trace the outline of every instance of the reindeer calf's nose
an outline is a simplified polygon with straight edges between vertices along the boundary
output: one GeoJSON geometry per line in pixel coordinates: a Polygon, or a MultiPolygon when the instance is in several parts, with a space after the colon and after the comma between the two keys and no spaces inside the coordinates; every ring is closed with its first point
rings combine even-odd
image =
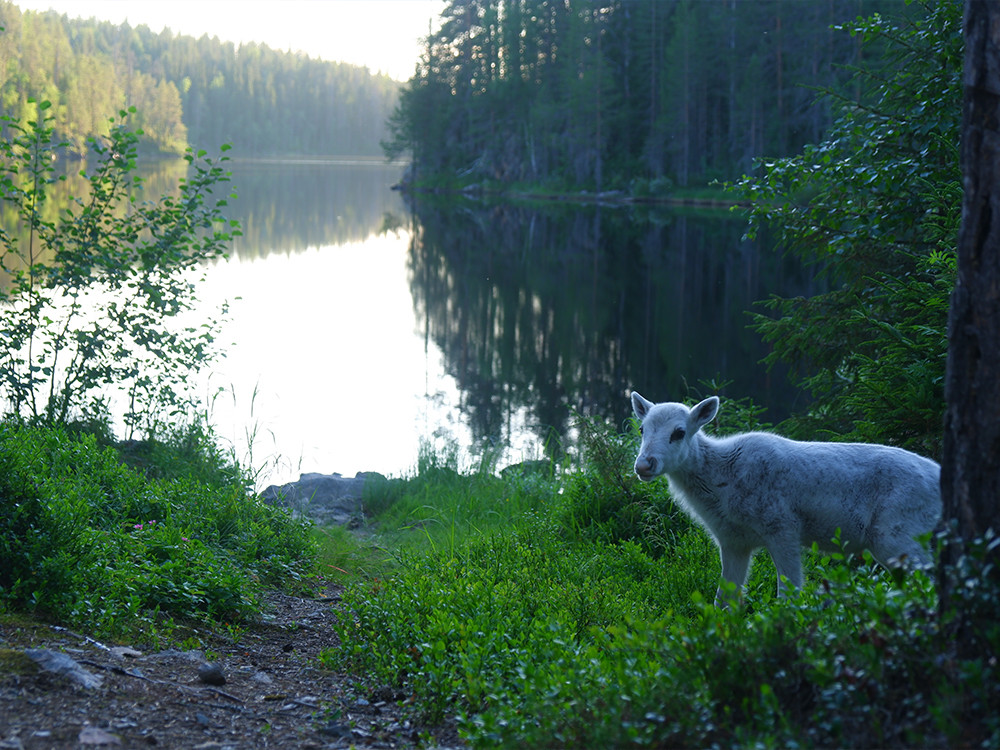
{"type": "Polygon", "coordinates": [[[637,474],[649,474],[655,471],[656,463],[656,459],[651,457],[638,457],[634,467],[637,474]]]}

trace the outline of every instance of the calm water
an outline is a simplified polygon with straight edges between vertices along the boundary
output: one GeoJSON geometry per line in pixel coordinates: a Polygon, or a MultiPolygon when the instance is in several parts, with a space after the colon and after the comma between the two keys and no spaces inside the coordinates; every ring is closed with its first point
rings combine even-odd
{"type": "Polygon", "coordinates": [[[287,164],[283,165],[235,165],[234,178],[240,197],[232,208],[245,229],[229,260],[210,268],[200,295],[211,311],[224,299],[230,302],[230,320],[220,340],[228,343],[226,358],[213,367],[204,386],[219,435],[232,442],[246,465],[263,469],[260,485],[290,481],[305,472],[353,474],[364,469],[398,475],[414,469],[422,437],[470,445],[471,435],[459,410],[451,406],[461,401],[455,380],[447,374],[440,349],[423,337],[414,309],[409,282],[408,256],[412,241],[411,220],[398,194],[390,190],[401,169],[376,165],[287,164]]]}
{"type": "MultiPolygon", "coordinates": [[[[229,208],[244,229],[228,260],[205,268],[196,320],[214,317],[225,300],[231,309],[220,339],[229,354],[191,385],[204,396],[219,436],[232,445],[242,464],[259,471],[259,486],[290,481],[305,472],[353,474],[366,469],[397,476],[413,472],[422,445],[460,453],[466,466],[487,447],[502,465],[572,449],[577,415],[598,415],[622,426],[629,415],[628,392],[634,388],[653,400],[681,400],[716,392],[705,380],[731,381],[721,396],[748,397],[769,408],[764,418],[776,422],[788,413],[796,396],[782,374],[771,375],[759,362],[767,351],[749,325],[748,309],[771,294],[795,295],[809,292],[804,272],[772,251],[742,240],[744,222],[728,213],[558,204],[537,208],[424,198],[408,205],[391,188],[402,168],[369,163],[232,163],[238,198],[229,208]]],[[[183,162],[159,165],[147,178],[147,196],[169,192],[183,174],[183,162]]],[[[59,199],[47,206],[58,213],[59,199]]]]}
{"type": "Polygon", "coordinates": [[[489,207],[424,200],[408,207],[391,187],[400,168],[368,165],[235,165],[234,175],[240,198],[232,210],[246,230],[230,260],[209,269],[201,295],[209,312],[223,299],[231,301],[231,319],[223,336],[230,352],[204,383],[215,425],[248,464],[263,469],[261,485],[292,480],[300,473],[371,470],[398,475],[414,470],[421,441],[474,454],[485,445],[506,446],[501,464],[540,456],[572,443],[575,414],[599,414],[620,424],[628,417],[627,393],[634,388],[653,400],[682,399],[693,389],[708,396],[707,378],[732,381],[726,392],[735,397],[748,395],[769,408],[768,419],[780,419],[791,406],[787,381],[757,363],[766,352],[755,333],[747,329],[747,309],[771,293],[793,294],[805,291],[804,274],[794,265],[741,239],[743,222],[724,214],[569,206],[534,209],[512,206],[489,207]]]}

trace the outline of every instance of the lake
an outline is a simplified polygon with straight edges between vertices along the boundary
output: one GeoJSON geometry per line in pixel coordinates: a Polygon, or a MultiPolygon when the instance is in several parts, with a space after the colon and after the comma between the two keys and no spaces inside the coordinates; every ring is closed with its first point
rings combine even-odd
{"type": "Polygon", "coordinates": [[[200,294],[208,316],[226,299],[232,313],[221,338],[229,355],[206,374],[203,386],[219,436],[232,443],[240,460],[261,472],[259,485],[291,481],[302,472],[343,473],[371,470],[398,476],[414,472],[422,445],[459,452],[466,467],[486,446],[499,454],[499,465],[549,455],[572,446],[576,415],[598,415],[622,426],[630,414],[627,395],[633,387],[652,400],[678,400],[714,392],[705,380],[731,381],[722,394],[753,397],[772,422],[786,415],[797,396],[784,377],[758,363],[767,350],[748,325],[747,310],[772,293],[799,294],[809,289],[808,275],[795,263],[742,238],[744,221],[725,212],[554,204],[550,206],[492,205],[428,196],[408,205],[391,187],[402,171],[399,166],[341,163],[233,164],[238,199],[230,212],[245,228],[229,259],[208,269],[200,294]]]}

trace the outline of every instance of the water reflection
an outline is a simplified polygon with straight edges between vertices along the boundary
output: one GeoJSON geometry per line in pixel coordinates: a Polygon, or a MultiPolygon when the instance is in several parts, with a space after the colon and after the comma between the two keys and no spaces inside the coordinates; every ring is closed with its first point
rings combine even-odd
{"type": "MultiPolygon", "coordinates": [[[[405,214],[401,201],[389,188],[399,179],[402,167],[386,165],[382,162],[266,161],[230,160],[221,165],[230,173],[230,182],[216,186],[216,198],[223,198],[232,191],[238,195],[224,210],[228,219],[239,219],[244,234],[234,242],[233,251],[241,257],[258,257],[274,252],[290,253],[307,248],[361,241],[387,223],[397,225],[405,214]]],[[[46,187],[47,199],[41,208],[41,220],[56,224],[77,199],[84,199],[89,193],[89,183],[80,173],[96,168],[94,164],[72,162],[53,176],[54,182],[46,187]]],[[[163,196],[179,196],[179,181],[189,176],[190,168],[184,159],[168,159],[142,163],[136,173],[142,183],[130,189],[136,202],[159,200],[163,196]]],[[[12,204],[0,202],[0,226],[16,235],[23,244],[28,233],[12,204]]]]}
{"type": "Polygon", "coordinates": [[[597,414],[622,423],[630,413],[626,395],[632,387],[657,400],[686,398],[688,386],[713,377],[733,381],[728,391],[735,396],[748,395],[769,408],[766,418],[781,419],[791,406],[786,379],[770,375],[758,362],[766,353],[757,335],[747,328],[747,309],[772,293],[792,294],[806,291],[808,278],[797,265],[742,239],[743,221],[726,214],[698,214],[625,208],[562,206],[544,210],[507,205],[478,210],[420,202],[416,206],[417,233],[409,257],[414,306],[427,336],[443,349],[447,371],[457,379],[473,434],[478,440],[507,440],[513,423],[524,423],[551,451],[554,437],[570,434],[574,413],[597,414]]]}
{"type": "MultiPolygon", "coordinates": [[[[621,425],[628,415],[627,392],[634,387],[654,400],[684,398],[689,384],[716,377],[733,381],[728,393],[769,406],[768,419],[779,420],[791,407],[786,381],[757,364],[766,352],[757,335],[747,328],[746,310],[772,293],[788,295],[808,292],[807,275],[795,264],[742,239],[743,221],[730,215],[569,205],[536,208],[419,200],[407,207],[390,187],[401,175],[398,167],[352,164],[231,163],[232,187],[239,196],[226,210],[244,227],[229,259],[203,270],[201,319],[217,315],[221,301],[230,302],[230,316],[220,340],[230,353],[197,385],[206,396],[225,390],[211,401],[211,415],[221,433],[252,466],[266,468],[261,483],[290,481],[301,471],[406,473],[414,468],[421,439],[446,440],[473,451],[485,442],[508,445],[505,462],[556,452],[572,436],[574,413],[601,415],[621,425]]],[[[186,165],[179,161],[157,164],[146,173],[146,200],[175,191],[186,165]]],[[[72,180],[46,210],[59,210],[81,187],[72,180]]]]}
{"type": "Polygon", "coordinates": [[[411,240],[408,232],[391,232],[356,242],[305,249],[291,254],[272,253],[253,258],[234,257],[207,271],[201,295],[209,308],[220,299],[232,299],[232,319],[226,330],[227,356],[207,373],[202,388],[211,398],[211,418],[220,436],[231,440],[243,465],[264,470],[259,485],[290,481],[303,472],[340,472],[348,476],[364,469],[399,475],[415,468],[421,438],[435,433],[466,446],[472,439],[455,404],[460,400],[454,380],[447,376],[436,346],[425,346],[415,327],[406,274],[406,252],[411,240]]]}
{"type": "Polygon", "coordinates": [[[386,222],[397,224],[405,214],[401,201],[389,188],[399,179],[401,168],[381,164],[312,162],[235,162],[229,164],[233,185],[240,198],[232,204],[232,218],[240,219],[244,236],[234,244],[234,252],[242,258],[257,257],[271,253],[290,253],[313,247],[331,246],[360,241],[381,229],[386,222]]]}

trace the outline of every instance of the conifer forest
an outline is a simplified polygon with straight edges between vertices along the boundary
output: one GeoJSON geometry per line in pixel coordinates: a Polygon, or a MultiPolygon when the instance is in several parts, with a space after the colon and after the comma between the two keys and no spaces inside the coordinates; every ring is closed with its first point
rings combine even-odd
{"type": "Polygon", "coordinates": [[[399,84],[388,77],[357,66],[313,59],[301,54],[277,51],[263,44],[236,45],[206,35],[199,38],[100,21],[73,19],[51,12],[21,12],[14,2],[0,2],[0,113],[24,122],[37,116],[36,102],[51,101],[59,139],[68,143],[69,153],[85,154],[87,136],[108,134],[108,119],[123,109],[135,107],[132,125],[142,130],[142,150],[181,155],[186,147],[215,148],[226,142],[241,156],[336,155],[380,155],[386,120],[395,103],[399,84]]]}
{"type": "Polygon", "coordinates": [[[391,123],[390,155],[412,152],[418,172],[508,183],[545,183],[558,187],[601,191],[625,189],[637,194],[737,177],[751,169],[755,158],[787,155],[821,139],[835,114],[825,91],[850,96],[851,69],[859,64],[863,40],[836,27],[879,10],[902,16],[915,10],[898,0],[839,0],[835,2],[702,0],[451,0],[443,11],[441,27],[429,37],[415,76],[405,86],[391,123]]]}

